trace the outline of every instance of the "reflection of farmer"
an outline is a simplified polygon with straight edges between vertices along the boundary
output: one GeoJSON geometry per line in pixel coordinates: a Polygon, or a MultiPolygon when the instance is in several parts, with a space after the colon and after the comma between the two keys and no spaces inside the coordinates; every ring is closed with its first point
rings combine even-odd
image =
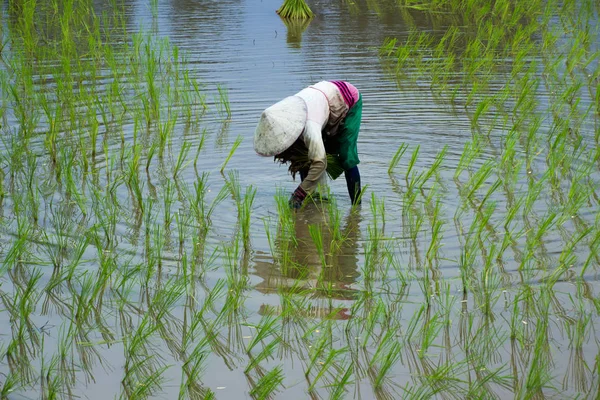
{"type": "Polygon", "coordinates": [[[345,291],[354,283],[359,275],[357,254],[358,248],[360,213],[352,211],[346,216],[345,223],[340,232],[340,240],[336,243],[332,242],[333,237],[327,216],[320,213],[312,213],[306,212],[301,212],[295,222],[295,237],[296,245],[294,251],[294,260],[299,268],[303,268],[311,272],[315,278],[323,282],[333,283],[338,290],[345,291]],[[318,250],[310,233],[310,225],[318,227],[321,234],[327,267],[323,266],[318,250]]]}
{"type": "Polygon", "coordinates": [[[334,242],[327,213],[305,209],[295,215],[293,248],[291,248],[291,265],[275,267],[272,257],[266,257],[262,260],[254,258],[256,274],[264,280],[255,287],[259,291],[265,293],[277,292],[298,286],[314,289],[314,296],[346,300],[354,298],[356,293],[352,286],[359,276],[358,263],[360,213],[353,210],[347,216],[339,234],[339,240],[334,242]],[[310,232],[310,225],[317,227],[321,234],[327,266],[324,266],[310,232]]]}
{"type": "Polygon", "coordinates": [[[290,198],[290,205],[298,209],[307,195],[312,195],[320,183],[324,183],[326,169],[334,180],[344,171],[350,198],[353,204],[360,203],[360,176],[358,168],[359,161],[357,149],[357,142],[362,112],[362,97],[353,85],[342,81],[322,81],[306,88],[295,95],[288,97],[268,108],[263,112],[255,132],[254,143],[255,152],[263,156],[273,156],[283,163],[290,163],[289,169],[293,176],[299,171],[302,181],[290,198]],[[335,162],[328,169],[326,152],[334,157],[335,162]]]}

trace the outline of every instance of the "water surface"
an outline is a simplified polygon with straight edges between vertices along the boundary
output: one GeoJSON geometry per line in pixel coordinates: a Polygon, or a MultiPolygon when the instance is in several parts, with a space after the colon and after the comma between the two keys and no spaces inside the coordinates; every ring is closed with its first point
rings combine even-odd
{"type": "MultiPolygon", "coordinates": [[[[281,365],[283,377],[277,396],[330,398],[344,371],[353,368],[345,398],[403,398],[422,385],[448,397],[465,395],[490,371],[500,371],[483,393],[504,398],[517,397],[542,354],[552,377],[542,391],[552,397],[592,396],[597,385],[594,362],[598,350],[595,319],[578,326],[587,313],[596,313],[598,284],[596,244],[598,199],[595,189],[573,216],[536,239],[532,236],[550,212],[562,212],[571,199],[569,173],[562,177],[554,193],[546,186],[530,210],[520,209],[513,228],[521,233],[497,260],[485,259],[503,244],[503,221],[518,195],[526,194],[548,168],[549,145],[543,138],[552,137],[555,122],[547,108],[556,94],[544,82],[544,59],[534,57],[537,108],[540,119],[538,154],[529,165],[519,164],[517,184],[512,191],[501,187],[488,198],[495,206],[486,229],[475,232],[470,228],[487,210],[465,200],[465,181],[490,161],[496,174],[487,177],[478,193],[480,201],[496,180],[507,137],[516,124],[494,107],[481,118],[478,131],[472,124],[474,104],[503,92],[514,59],[497,58],[486,89],[470,98],[459,67],[449,82],[456,95],[451,103],[439,98],[423,71],[409,69],[394,74],[378,51],[388,37],[406,40],[413,29],[440,38],[456,21],[457,15],[431,15],[407,8],[402,12],[386,2],[310,2],[316,17],[303,27],[289,27],[276,15],[279,1],[214,1],[126,2],[124,9],[125,32],[112,43],[117,60],[127,66],[125,46],[135,33],[169,40],[163,49],[179,48],[181,67],[200,83],[208,109],[197,125],[177,120],[165,158],[152,160],[147,174],[144,169],[150,143],[134,114],[144,103],[130,79],[134,72],[126,70],[116,79],[108,66],[88,76],[75,76],[80,90],[108,94],[114,81],[124,81],[123,99],[128,109],[120,121],[105,122],[98,110],[99,131],[108,138],[96,147],[95,173],[83,174],[78,163],[73,170],[82,201],[71,192],[64,175],[56,179],[44,140],[51,128],[42,117],[26,147],[39,163],[20,163],[10,139],[2,144],[5,195],[2,211],[2,256],[8,267],[0,269],[3,306],[0,310],[1,374],[21,376],[21,384],[8,398],[36,398],[49,389],[47,380],[56,382],[64,397],[78,396],[87,398],[136,397],[129,385],[158,371],[162,380],[152,392],[155,398],[200,397],[209,389],[222,399],[251,398],[250,392],[267,372],[281,365]],[[367,188],[362,206],[352,212],[343,179],[330,182],[332,202],[312,204],[292,215],[293,229],[281,238],[276,196],[287,196],[297,185],[283,167],[254,153],[251,140],[262,109],[314,82],[337,79],[351,82],[362,92],[364,105],[359,145],[361,181],[367,188]],[[242,196],[249,185],[257,191],[251,208],[250,245],[245,252],[239,240],[237,194],[229,194],[215,207],[205,239],[190,209],[193,190],[202,173],[207,173],[206,205],[230,182],[237,179],[242,196]],[[421,146],[413,172],[427,171],[443,147],[448,146],[440,170],[423,187],[415,202],[408,205],[406,173],[412,151],[421,146]],[[154,199],[152,208],[141,213],[124,175],[136,142],[143,146],[139,175],[145,200],[154,199]],[[31,212],[27,197],[27,175],[35,184],[39,216],[31,228],[22,260],[12,261],[11,252],[25,232],[21,217],[31,212]],[[249,353],[254,357],[271,342],[277,341],[274,352],[245,374],[251,358],[246,350],[259,325],[273,316],[277,328],[249,353]],[[83,242],[83,255],[73,268],[75,278],[52,286],[58,270],[51,265],[64,236],[68,261],[83,242]],[[586,237],[575,245],[570,270],[555,283],[548,298],[545,284],[582,226],[589,226],[586,237]],[[38,270],[29,320],[17,323],[10,311],[38,270]],[[191,351],[200,343],[202,370],[195,381],[198,391],[180,387],[188,372],[191,351]],[[171,172],[184,143],[190,144],[189,160],[204,136],[206,141],[194,167],[190,161],[174,180],[171,172]],[[466,144],[477,139],[486,141],[464,175],[454,176],[466,144]],[[392,353],[393,343],[402,348],[386,379],[377,387],[374,378],[382,368],[381,354],[392,353]],[[479,255],[473,259],[473,285],[465,295],[462,267],[471,250],[479,255]],[[341,351],[310,393],[308,388],[333,349],[341,351]],[[305,377],[314,349],[324,336],[330,340],[310,373],[305,377]],[[388,165],[403,142],[409,148],[393,174],[388,176],[388,165]],[[293,237],[287,266],[274,256],[273,247],[283,247],[293,237]],[[132,350],[145,317],[155,329],[132,350]],[[231,119],[219,107],[219,87],[227,89],[231,119]],[[155,313],[167,293],[178,293],[165,315],[155,313]],[[442,225],[439,246],[431,250],[435,221],[442,225]],[[106,279],[102,293],[89,293],[85,285],[106,279]],[[18,327],[27,326],[26,347],[16,350],[10,343],[22,343],[18,327]],[[237,138],[242,140],[223,173],[219,171],[237,138]],[[416,215],[425,216],[413,238],[408,225],[416,215]],[[130,377],[136,357],[144,358],[144,369],[130,377]],[[321,256],[313,233],[320,231],[325,256],[321,256]],[[104,230],[110,216],[115,217],[112,234],[104,230]],[[446,365],[453,365],[448,376],[435,375],[446,365]],[[582,342],[575,344],[575,328],[583,329],[582,342]],[[537,348],[539,337],[547,338],[548,348],[537,348]],[[24,165],[11,180],[11,165],[24,165]],[[336,241],[336,217],[344,239],[336,241]],[[591,261],[581,279],[577,279],[587,259],[591,261]],[[535,252],[527,253],[529,241],[536,241],[535,252]],[[165,198],[175,198],[166,213],[165,198]],[[434,334],[425,352],[427,332],[434,334]],[[538,321],[549,310],[546,326],[538,321]],[[436,328],[430,322],[449,318],[436,328]],[[534,307],[549,298],[552,305],[534,307]],[[460,379],[454,387],[449,376],[460,379]],[[90,313],[77,314],[78,306],[90,313]]],[[[51,58],[32,62],[33,93],[46,93],[52,108],[62,104],[53,95],[62,78],[52,75],[63,60],[51,58]]],[[[7,139],[23,128],[9,91],[3,88],[5,107],[3,130],[7,139]]],[[[62,132],[62,148],[71,149],[93,128],[82,104],[79,133],[62,132]]],[[[583,144],[594,150],[597,114],[585,114],[578,130],[583,144]]],[[[594,104],[592,94],[579,91],[581,110],[594,104]]],[[[528,158],[523,139],[515,147],[516,161],[528,158]]],[[[12,35],[10,19],[19,18],[4,10],[5,37],[12,35]]],[[[597,159],[589,174],[589,185],[598,188],[597,159]]],[[[111,11],[110,3],[94,2],[96,15],[111,11]]],[[[4,69],[6,82],[16,82],[7,63],[4,69]]],[[[168,102],[160,102],[160,115],[169,115],[168,102]]],[[[79,53],[82,65],[93,59],[79,53]]],[[[576,159],[572,171],[587,158],[576,159]]]]}

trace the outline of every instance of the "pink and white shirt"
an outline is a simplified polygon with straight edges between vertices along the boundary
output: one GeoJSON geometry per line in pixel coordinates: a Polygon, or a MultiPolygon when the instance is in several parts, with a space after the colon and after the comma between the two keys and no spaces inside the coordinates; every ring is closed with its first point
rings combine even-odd
{"type": "Polygon", "coordinates": [[[354,86],[347,82],[341,81],[321,81],[302,90],[294,95],[302,98],[307,106],[307,121],[302,136],[308,151],[308,155],[311,162],[311,170],[302,185],[309,194],[321,183],[325,182],[326,156],[325,148],[322,137],[322,131],[327,127],[326,131],[335,134],[340,123],[346,115],[348,111],[359,99],[359,92],[354,86]]]}

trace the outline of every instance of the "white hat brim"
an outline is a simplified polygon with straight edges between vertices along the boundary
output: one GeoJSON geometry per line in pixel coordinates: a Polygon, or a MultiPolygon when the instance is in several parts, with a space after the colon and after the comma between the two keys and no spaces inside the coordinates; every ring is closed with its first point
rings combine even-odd
{"type": "Polygon", "coordinates": [[[264,110],[255,131],[254,140],[254,148],[256,153],[262,156],[274,156],[281,153],[288,148],[296,141],[303,131],[307,117],[307,106],[305,102],[302,98],[295,96],[290,96],[264,110]]]}

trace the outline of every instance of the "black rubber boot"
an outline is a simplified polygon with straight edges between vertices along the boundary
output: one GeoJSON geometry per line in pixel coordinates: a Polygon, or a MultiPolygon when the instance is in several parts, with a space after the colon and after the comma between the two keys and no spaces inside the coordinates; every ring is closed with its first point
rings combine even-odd
{"type": "Polygon", "coordinates": [[[357,166],[345,171],[345,177],[348,191],[350,199],[353,205],[360,204],[361,202],[361,183],[360,174],[357,166]]]}

